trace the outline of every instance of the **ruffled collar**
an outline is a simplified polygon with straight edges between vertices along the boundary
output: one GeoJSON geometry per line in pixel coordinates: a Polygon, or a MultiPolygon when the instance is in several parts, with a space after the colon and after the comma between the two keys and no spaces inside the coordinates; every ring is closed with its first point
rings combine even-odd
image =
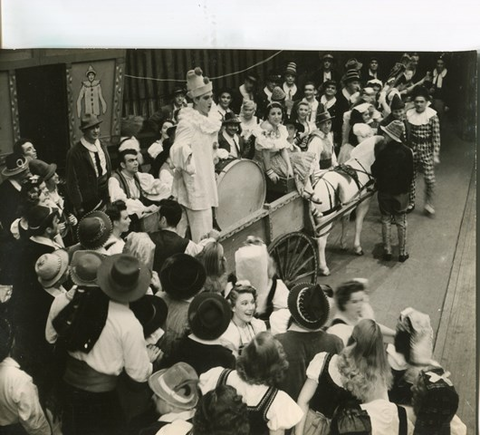
{"type": "Polygon", "coordinates": [[[179,114],[179,122],[187,122],[193,124],[197,128],[203,133],[208,134],[212,134],[216,133],[220,130],[221,126],[221,121],[217,117],[211,116],[205,116],[201,114],[196,110],[190,107],[186,107],[181,110],[179,114]]]}
{"type": "Polygon", "coordinates": [[[419,113],[413,108],[407,111],[407,118],[409,123],[413,125],[418,125],[416,126],[428,124],[431,118],[436,115],[437,112],[433,109],[429,107],[427,107],[424,112],[420,113],[419,113]]]}
{"type": "Polygon", "coordinates": [[[325,109],[330,109],[336,102],[336,96],[329,100],[328,101],[325,95],[322,95],[320,99],[320,103],[324,105],[325,109]]]}

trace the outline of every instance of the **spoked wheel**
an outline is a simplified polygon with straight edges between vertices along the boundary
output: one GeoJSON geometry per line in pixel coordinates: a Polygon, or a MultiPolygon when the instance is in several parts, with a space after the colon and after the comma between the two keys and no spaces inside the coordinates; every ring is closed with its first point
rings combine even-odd
{"type": "Polygon", "coordinates": [[[273,242],[269,248],[269,252],[275,261],[277,266],[277,273],[289,288],[294,285],[301,282],[307,282],[316,283],[318,261],[316,247],[312,240],[307,236],[300,232],[293,232],[280,237],[273,242]]]}

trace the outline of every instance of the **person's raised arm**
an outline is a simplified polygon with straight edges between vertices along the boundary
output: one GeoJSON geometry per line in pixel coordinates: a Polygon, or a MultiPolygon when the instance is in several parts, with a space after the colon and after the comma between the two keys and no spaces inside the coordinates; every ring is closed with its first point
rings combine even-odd
{"type": "Polygon", "coordinates": [[[297,403],[302,410],[304,414],[301,420],[295,427],[295,435],[303,435],[307,414],[309,410],[309,404],[318,387],[318,383],[308,377],[300,393],[298,398],[297,403]]]}

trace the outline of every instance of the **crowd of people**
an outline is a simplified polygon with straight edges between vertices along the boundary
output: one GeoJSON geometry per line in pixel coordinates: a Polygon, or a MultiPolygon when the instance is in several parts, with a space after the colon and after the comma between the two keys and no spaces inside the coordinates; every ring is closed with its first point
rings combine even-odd
{"type": "Polygon", "coordinates": [[[432,72],[419,77],[418,54],[404,55],[387,76],[379,76],[378,59],[372,57],[365,71],[355,58],[348,61],[343,72],[335,69],[333,55],[323,55],[320,68],[303,84],[296,83],[297,65],[289,61],[283,75],[272,70],[261,90],[258,76],[249,71],[239,88],[215,91],[199,67],[186,73],[186,89],[174,88],[171,102],[146,121],[133,115],[124,119],[116,169],[106,146],[100,141],[102,119],[89,113],[81,118],[82,139],[68,150],[65,182],[57,175],[57,165],[39,160],[33,142],[21,138],[7,157],[0,187],[0,434],[189,434],[193,435],[262,434],[466,434],[466,428],[456,415],[459,398],[446,370],[433,359],[433,333],[428,316],[409,307],[400,313],[395,330],[377,323],[368,300],[368,279],[355,279],[333,289],[326,285],[300,283],[289,288],[276,273],[276,266],[263,241],[250,236],[235,253],[235,264],[228,266],[211,211],[218,206],[215,164],[222,160],[245,158],[256,160],[272,183],[292,177],[302,197],[315,204],[314,184],[325,171],[346,163],[352,150],[365,139],[379,144],[371,171],[377,182],[386,260],[391,260],[390,228],[393,221],[399,230],[400,261],[406,261],[406,214],[415,208],[415,172],[421,166],[426,182],[425,211],[433,217],[434,165],[440,161],[440,120],[448,107],[447,70],[441,57],[432,72]],[[135,135],[148,123],[160,137],[144,151],[135,135]],[[152,218],[156,221],[150,230],[145,221],[152,218]]]}

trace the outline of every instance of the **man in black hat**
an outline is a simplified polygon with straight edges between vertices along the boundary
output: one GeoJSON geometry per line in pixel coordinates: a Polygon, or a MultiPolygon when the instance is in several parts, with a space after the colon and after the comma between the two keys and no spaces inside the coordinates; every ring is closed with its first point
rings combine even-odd
{"type": "Polygon", "coordinates": [[[235,113],[239,113],[244,101],[253,101],[258,104],[258,99],[256,95],[257,89],[258,77],[255,73],[251,71],[247,71],[244,78],[244,83],[235,90],[232,96],[232,109],[235,113]]]}
{"type": "Polygon", "coordinates": [[[258,101],[257,116],[262,117],[266,114],[266,108],[272,101],[272,96],[274,88],[281,85],[282,76],[276,71],[270,71],[268,74],[265,87],[259,91],[258,96],[258,101]]]}
{"type": "Polygon", "coordinates": [[[343,347],[342,340],[336,336],[326,333],[321,329],[328,319],[330,307],[324,291],[331,291],[331,287],[324,285],[297,284],[293,287],[289,294],[288,301],[288,307],[293,321],[286,333],[275,335],[283,346],[289,365],[287,373],[279,387],[296,400],[306,379],[306,370],[309,364],[316,354],[320,352],[339,353],[343,347]]]}
{"type": "Polygon", "coordinates": [[[27,159],[23,155],[12,153],[6,157],[5,163],[5,167],[2,171],[2,175],[7,178],[0,184],[0,202],[2,205],[0,208],[0,222],[2,227],[5,232],[9,232],[11,224],[16,218],[20,217],[18,213],[18,206],[20,203],[22,182],[31,175],[27,159]]]}
{"type": "Polygon", "coordinates": [[[321,68],[314,72],[309,80],[314,81],[316,89],[325,82],[329,80],[332,80],[336,82],[340,81],[340,77],[337,71],[333,69],[334,57],[329,53],[320,56],[322,64],[321,68]]]}
{"type": "Polygon", "coordinates": [[[218,133],[218,144],[219,148],[225,149],[231,157],[235,158],[248,157],[245,153],[244,138],[239,136],[241,120],[232,112],[226,114],[222,124],[223,129],[218,133]]]}
{"type": "Polygon", "coordinates": [[[74,207],[78,217],[82,216],[87,212],[104,207],[109,202],[108,191],[108,180],[111,174],[111,162],[107,149],[100,141],[100,125],[103,121],[95,115],[91,114],[87,114],[82,117],[81,122],[80,129],[83,133],[83,137],[67,152],[66,167],[66,174],[67,190],[70,200],[74,207]]]}
{"type": "Polygon", "coordinates": [[[170,103],[163,106],[149,118],[148,122],[153,131],[157,132],[160,130],[162,122],[167,119],[176,120],[175,116],[181,108],[186,106],[185,95],[186,97],[186,91],[184,86],[175,86],[170,95],[170,103]]]}
{"type": "Polygon", "coordinates": [[[310,135],[308,143],[308,151],[315,154],[317,164],[316,169],[327,170],[338,165],[335,153],[332,130],[332,122],[333,118],[330,114],[329,111],[324,108],[323,104],[319,104],[318,112],[316,118],[316,124],[317,128],[310,135]]]}

